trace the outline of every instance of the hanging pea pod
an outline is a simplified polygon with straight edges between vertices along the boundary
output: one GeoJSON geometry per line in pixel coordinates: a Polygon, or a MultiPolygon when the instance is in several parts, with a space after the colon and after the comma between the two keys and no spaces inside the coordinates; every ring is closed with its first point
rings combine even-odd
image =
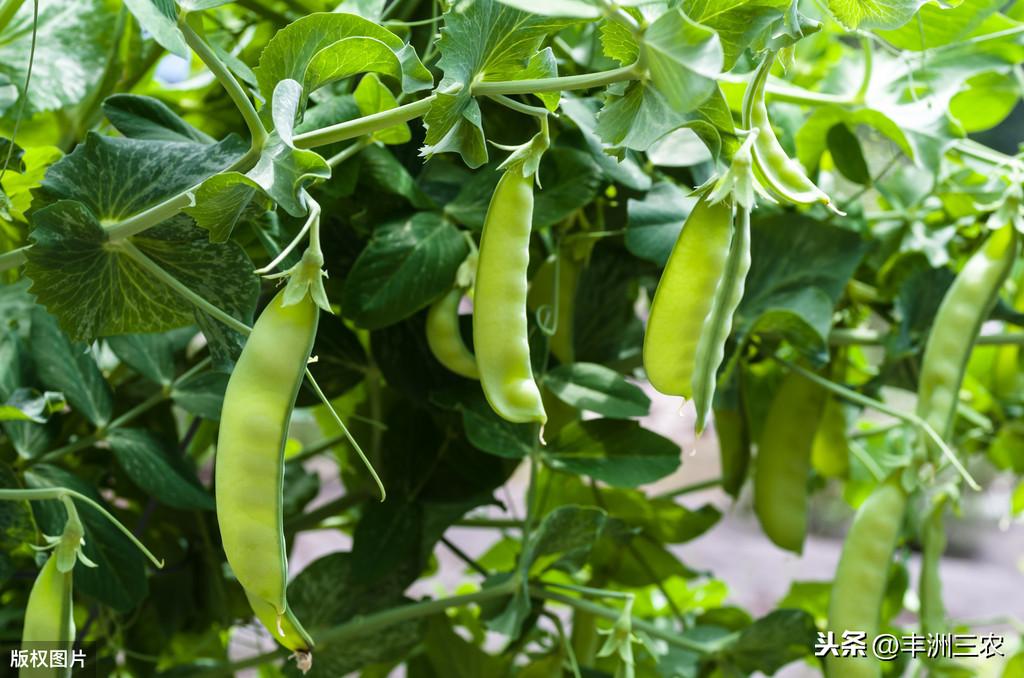
{"type": "Polygon", "coordinates": [[[842,404],[835,396],[826,396],[826,398],[812,446],[811,458],[814,469],[824,477],[841,477],[847,474],[849,466],[849,441],[847,435],[847,423],[842,404]]]}
{"type": "Polygon", "coordinates": [[[715,293],[726,270],[732,236],[732,206],[727,201],[713,204],[703,197],[697,203],[688,217],[677,239],[658,284],[651,307],[643,343],[643,362],[647,376],[654,388],[665,394],[692,397],[698,349],[705,322],[711,313],[715,302],[715,293]]]}
{"type": "Polygon", "coordinates": [[[821,387],[795,372],[790,372],[783,381],[771,404],[759,442],[754,477],[754,502],[755,512],[765,533],[777,546],[800,554],[806,536],[808,503],[808,488],[811,450],[818,422],[822,413],[825,395],[821,387]]]}
{"type": "MultiPolygon", "coordinates": [[[[54,643],[58,643],[65,649],[69,649],[75,637],[72,598],[72,570],[62,572],[58,567],[58,556],[55,551],[48,558],[38,575],[30,593],[26,609],[22,637],[22,649],[55,649],[54,643]]],[[[50,667],[26,667],[19,671],[20,678],[63,678],[70,675],[70,670],[50,667]]]]}
{"type": "Polygon", "coordinates": [[[998,294],[1009,274],[1016,259],[1019,239],[1013,224],[1009,223],[992,233],[981,247],[968,261],[944,296],[929,335],[923,358],[918,390],[917,414],[946,440],[951,435],[961,386],[970,355],[983,323],[989,316],[998,298],[998,294]]]}
{"type": "Polygon", "coordinates": [[[320,310],[309,294],[304,294],[296,303],[284,305],[287,287],[275,296],[256,322],[228,382],[223,405],[216,459],[216,506],[222,541],[229,564],[251,603],[254,611],[278,642],[296,652],[297,664],[308,667],[313,643],[292,614],[286,599],[287,579],[287,553],[283,530],[282,497],[285,445],[290,418],[314,342],[320,310]]]}
{"type": "Polygon", "coordinates": [[[941,586],[941,578],[939,568],[946,543],[943,515],[946,504],[946,498],[943,494],[934,502],[921,527],[922,559],[919,587],[921,632],[926,635],[946,633],[945,614],[941,586]]]}
{"type": "Polygon", "coordinates": [[[573,258],[568,248],[562,248],[559,252],[549,257],[538,269],[531,282],[528,297],[528,307],[540,315],[540,320],[549,318],[553,331],[549,338],[550,349],[561,364],[569,364],[575,361],[574,342],[574,321],[575,299],[580,273],[580,266],[573,258]]]}
{"type": "MultiPolygon", "coordinates": [[[[878,632],[890,565],[900,534],[907,503],[907,496],[902,487],[897,473],[874,490],[859,508],[845,540],[833,583],[830,597],[827,629],[840,638],[844,632],[864,632],[869,649],[878,632]]],[[[826,656],[826,675],[830,678],[878,678],[881,674],[880,661],[869,654],[864,657],[826,656]]]]}
{"type": "Polygon", "coordinates": [[[789,157],[771,126],[765,101],[765,92],[768,76],[775,59],[775,52],[766,57],[755,72],[747,87],[742,104],[742,124],[746,129],[757,130],[752,149],[754,171],[760,184],[775,198],[781,202],[802,205],[821,203],[838,213],[829,196],[808,178],[799,162],[789,157]]]}
{"type": "Polygon", "coordinates": [[[540,393],[532,372],[528,334],[527,302],[529,253],[534,197],[533,192],[534,174],[525,172],[519,162],[506,169],[498,183],[488,208],[482,233],[474,292],[473,337],[481,384],[488,402],[499,416],[514,423],[536,422],[543,425],[547,418],[540,393]]]}
{"type": "Polygon", "coordinates": [[[428,312],[426,324],[426,335],[429,347],[433,355],[441,364],[454,373],[470,379],[479,379],[480,376],[475,357],[465,344],[461,332],[458,309],[463,296],[463,290],[457,287],[451,290],[432,304],[428,312]]]}

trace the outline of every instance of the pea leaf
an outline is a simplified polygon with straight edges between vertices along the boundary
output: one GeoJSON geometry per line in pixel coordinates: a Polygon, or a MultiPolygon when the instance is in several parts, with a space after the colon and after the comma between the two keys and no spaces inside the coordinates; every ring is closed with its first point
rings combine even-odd
{"type": "Polygon", "coordinates": [[[694,110],[717,90],[716,79],[723,67],[723,54],[718,35],[715,31],[695,22],[678,7],[662,14],[644,32],[643,41],[651,80],[673,110],[684,113],[694,110]]]}
{"type": "MultiPolygon", "coordinates": [[[[264,194],[262,187],[256,180],[238,172],[221,172],[207,179],[192,193],[194,204],[183,211],[194,219],[198,227],[208,230],[210,241],[216,243],[226,243],[234,228],[252,206],[265,207],[270,203],[267,199],[259,200],[264,194]]],[[[268,185],[273,185],[273,179],[266,179],[268,185]]]]}
{"type": "MultiPolygon", "coordinates": [[[[132,94],[116,94],[106,98],[102,105],[103,112],[114,127],[126,137],[145,140],[210,144],[215,140],[193,127],[180,117],[163,102],[152,97],[132,94]]],[[[147,2],[154,0],[136,0],[147,2]]]]}
{"type": "Polygon", "coordinates": [[[651,179],[642,169],[635,154],[624,154],[620,161],[605,152],[605,147],[596,133],[597,122],[596,113],[599,105],[593,100],[565,95],[561,101],[561,112],[578,127],[587,151],[606,177],[636,191],[648,191],[651,187],[651,179]]]}
{"type": "Polygon", "coordinates": [[[206,371],[190,376],[175,383],[171,391],[171,396],[175,403],[192,414],[213,421],[219,421],[225,391],[229,375],[223,372],[213,371],[206,371]]]}
{"type": "Polygon", "coordinates": [[[669,181],[660,181],[641,199],[629,199],[627,206],[628,218],[625,239],[626,248],[636,256],[662,266],[666,263],[673,247],[681,231],[686,218],[696,202],[695,198],[690,197],[674,183],[669,181]]]}
{"type": "Polygon", "coordinates": [[[106,438],[119,465],[137,486],[147,494],[154,497],[163,504],[184,510],[212,510],[214,505],[213,499],[206,490],[199,485],[197,478],[186,476],[182,462],[172,463],[159,441],[146,431],[135,429],[114,429],[109,431],[106,438]]]}
{"type": "MultiPolygon", "coordinates": [[[[375,73],[369,73],[360,80],[353,94],[354,99],[362,116],[370,115],[392,109],[399,105],[394,95],[380,81],[375,73]]],[[[407,123],[401,123],[373,133],[373,137],[384,144],[403,144],[411,141],[411,132],[407,123]]]]}
{"type": "Polygon", "coordinates": [[[38,377],[47,387],[64,393],[72,407],[97,426],[104,426],[110,421],[113,407],[112,393],[90,352],[85,344],[70,342],[60,329],[55,319],[41,308],[37,307],[32,310],[31,339],[31,348],[38,377]]]}
{"type": "Polygon", "coordinates": [[[651,431],[642,428],[637,422],[611,419],[597,419],[567,424],[544,450],[545,459],[554,468],[574,473],[587,475],[616,487],[634,487],[657,480],[673,472],[680,465],[680,449],[675,443],[651,431]]]}
{"type": "MultiPolygon", "coordinates": [[[[104,73],[108,57],[121,30],[117,29],[121,4],[115,0],[52,0],[39,3],[39,17],[31,86],[27,96],[26,115],[60,109],[81,103],[99,82],[104,73]]],[[[4,38],[0,42],[0,120],[11,120],[20,108],[19,101],[25,81],[32,38],[33,2],[24,2],[4,31],[4,38]]]]}
{"type": "Polygon", "coordinates": [[[125,0],[125,4],[145,30],[149,32],[158,43],[170,52],[185,59],[189,56],[189,50],[181,31],[177,25],[177,13],[174,0],[125,0]]]}
{"type": "Polygon", "coordinates": [[[537,441],[537,431],[535,426],[527,424],[514,424],[499,417],[480,394],[472,394],[460,400],[458,406],[462,413],[462,422],[468,441],[479,450],[501,457],[520,459],[527,457],[533,449],[537,441]]]}
{"type": "Polygon", "coordinates": [[[559,366],[545,375],[544,383],[554,394],[567,403],[578,409],[591,411],[612,418],[624,418],[646,416],[650,406],[650,400],[639,387],[627,381],[621,374],[602,365],[594,363],[575,363],[559,366]]]}
{"type": "Polygon", "coordinates": [[[458,152],[468,166],[475,168],[487,163],[488,156],[479,105],[470,92],[473,82],[520,79],[531,76],[528,67],[546,35],[567,25],[568,21],[529,14],[492,0],[474,0],[470,2],[459,2],[448,12],[439,43],[441,57],[437,64],[445,74],[436,91],[436,97],[423,121],[427,131],[422,154],[428,157],[445,152],[458,152]]]}
{"type": "Polygon", "coordinates": [[[453,225],[434,213],[420,212],[409,218],[383,225],[376,230],[372,239],[356,261],[346,280],[342,305],[345,314],[360,326],[374,330],[397,322],[423,308],[452,286],[457,268],[468,254],[468,245],[464,237],[453,225]]]}
{"type": "Polygon", "coordinates": [[[600,185],[601,173],[598,166],[587,153],[569,148],[554,148],[544,154],[539,171],[543,189],[536,192],[533,216],[533,227],[546,227],[562,221],[575,211],[590,203],[596,195],[600,185]]]}
{"type": "MultiPolygon", "coordinates": [[[[62,200],[35,213],[36,229],[33,233],[34,247],[28,250],[26,272],[33,281],[32,291],[60,321],[62,327],[72,339],[88,341],[100,336],[162,331],[194,323],[200,311],[126,252],[110,241],[94,215],[81,202],[62,200]]],[[[187,218],[178,217],[131,239],[135,247],[186,286],[216,306],[244,322],[251,320],[258,292],[258,280],[252,273],[252,265],[242,249],[233,243],[219,245],[208,242],[205,232],[190,225],[187,218]]]]}
{"type": "Polygon", "coordinates": [[[828,4],[829,8],[839,21],[851,29],[863,28],[868,29],[890,29],[897,28],[908,22],[927,0],[829,0],[828,4]]]}
{"type": "Polygon", "coordinates": [[[793,610],[781,609],[772,612],[766,616],[759,619],[741,632],[737,638],[725,651],[725,656],[743,671],[751,673],[758,671],[770,675],[788,663],[812,654],[817,634],[817,630],[812,616],[803,610],[793,610]]]}
{"type": "MultiPolygon", "coordinates": [[[[313,353],[317,360],[309,364],[309,368],[321,389],[330,398],[336,398],[362,382],[369,368],[366,351],[358,337],[345,323],[341,318],[331,313],[321,312],[313,353]]],[[[319,404],[320,400],[305,380],[298,396],[297,405],[301,407],[319,404]]]]}
{"type": "Polygon", "coordinates": [[[723,53],[723,70],[730,70],[744,50],[750,47],[759,48],[769,41],[785,22],[792,3],[788,0],[684,0],[681,7],[689,18],[715,31],[719,37],[723,53]]]}
{"type": "Polygon", "coordinates": [[[337,13],[317,13],[300,18],[276,33],[262,53],[254,72],[264,97],[269,98],[278,82],[289,78],[301,84],[305,96],[328,82],[369,70],[393,76],[401,82],[403,92],[410,93],[431,87],[433,81],[429,72],[420,61],[414,49],[388,30],[371,21],[353,14],[337,13]]]}
{"type": "Polygon", "coordinates": [[[165,386],[170,384],[174,377],[174,361],[173,348],[168,336],[160,334],[133,334],[109,337],[106,341],[119,359],[137,372],[155,383],[165,386]]]}

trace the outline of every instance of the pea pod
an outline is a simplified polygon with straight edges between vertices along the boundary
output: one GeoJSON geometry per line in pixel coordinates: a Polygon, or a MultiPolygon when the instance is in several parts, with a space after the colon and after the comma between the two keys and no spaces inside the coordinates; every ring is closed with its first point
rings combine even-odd
{"type": "Polygon", "coordinates": [[[643,363],[648,378],[654,388],[665,394],[692,397],[698,350],[703,327],[715,304],[715,292],[726,269],[732,235],[732,208],[726,201],[714,204],[702,198],[697,203],[688,217],[677,239],[658,284],[651,307],[643,343],[643,363]]]}
{"type": "Polygon", "coordinates": [[[942,597],[940,567],[941,560],[946,544],[943,516],[945,505],[944,498],[935,503],[926,517],[922,526],[922,560],[919,587],[921,632],[926,635],[946,633],[945,611],[942,597]]]}
{"type": "Polygon", "coordinates": [[[251,602],[255,613],[282,645],[299,653],[308,653],[313,643],[291,614],[286,598],[287,558],[282,516],[283,454],[291,414],[315,339],[319,309],[307,294],[295,304],[284,306],[284,290],[276,295],[258,319],[229,380],[224,399],[216,459],[216,505],[222,540],[228,561],[251,602]]]}
{"type": "Polygon", "coordinates": [[[801,553],[806,534],[808,490],[811,451],[817,426],[823,410],[824,394],[821,387],[795,372],[790,372],[785,378],[770,407],[759,442],[754,477],[754,502],[755,512],[766,535],[778,546],[797,553],[801,553]]]}
{"type": "Polygon", "coordinates": [[[527,300],[529,252],[533,206],[533,175],[524,176],[519,165],[505,171],[498,183],[488,208],[481,237],[474,295],[473,330],[474,347],[483,391],[490,405],[499,416],[514,423],[534,422],[543,424],[547,419],[539,389],[533,377],[528,336],[527,300]]]}
{"type": "MultiPolygon", "coordinates": [[[[39,573],[31,590],[25,614],[22,638],[22,646],[24,650],[39,649],[52,649],[55,642],[70,646],[75,636],[72,599],[72,571],[62,572],[58,569],[57,554],[51,554],[39,573]],[[33,645],[42,642],[46,645],[33,645]]],[[[70,670],[55,668],[21,668],[19,674],[20,678],[62,678],[70,675],[70,670]]]]}
{"type": "Polygon", "coordinates": [[[550,309],[554,315],[551,322],[555,327],[554,334],[549,337],[550,350],[563,365],[575,362],[574,341],[574,321],[575,297],[579,282],[580,268],[566,247],[559,253],[548,258],[537,271],[531,282],[528,297],[528,305],[531,310],[550,309]],[[556,278],[557,270],[557,300],[554,299],[556,278]]]}
{"type": "MultiPolygon", "coordinates": [[[[867,637],[868,648],[879,630],[881,611],[886,589],[890,563],[898,541],[907,504],[907,496],[901,485],[898,472],[874,490],[859,508],[844,543],[831,591],[827,628],[839,638],[846,631],[865,632],[867,637]]],[[[826,675],[830,678],[878,678],[881,674],[880,662],[869,654],[865,657],[837,657],[829,655],[826,659],[826,675]]]]}
{"type": "Polygon", "coordinates": [[[426,335],[429,347],[432,353],[441,364],[454,373],[470,379],[480,379],[475,356],[466,346],[462,338],[459,320],[458,308],[463,296],[462,289],[454,288],[432,304],[428,312],[426,324],[426,335]]]}
{"type": "Polygon", "coordinates": [[[825,477],[841,477],[847,474],[849,466],[849,441],[847,435],[847,423],[842,404],[836,397],[826,397],[819,425],[815,433],[811,455],[812,465],[817,472],[825,477]]]}
{"type": "Polygon", "coordinates": [[[1018,237],[1013,224],[1007,224],[991,234],[980,249],[968,261],[944,296],[938,311],[925,348],[918,390],[917,414],[945,439],[951,435],[962,381],[969,357],[982,325],[991,312],[998,298],[998,294],[1009,274],[1017,255],[1018,237]]]}
{"type": "Polygon", "coordinates": [[[773,197],[783,202],[804,205],[822,203],[834,209],[830,197],[808,178],[799,162],[789,157],[771,126],[765,101],[765,92],[768,76],[775,59],[773,52],[761,63],[747,87],[742,104],[742,124],[746,129],[757,130],[752,150],[754,172],[760,183],[773,197]]]}
{"type": "Polygon", "coordinates": [[[715,290],[710,311],[702,326],[695,357],[695,369],[692,380],[693,399],[696,411],[695,429],[698,434],[703,431],[713,402],[716,386],[717,372],[724,358],[725,346],[732,328],[734,315],[742,299],[747,275],[751,264],[750,243],[750,224],[749,211],[741,207],[733,230],[724,269],[715,290]]]}

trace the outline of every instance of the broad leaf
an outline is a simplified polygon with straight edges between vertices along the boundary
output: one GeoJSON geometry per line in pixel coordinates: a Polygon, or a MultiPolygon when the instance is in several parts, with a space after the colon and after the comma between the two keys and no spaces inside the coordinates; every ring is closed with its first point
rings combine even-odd
{"type": "Polygon", "coordinates": [[[214,504],[212,496],[198,484],[198,480],[188,476],[182,461],[172,462],[159,440],[145,431],[137,429],[114,429],[108,432],[106,439],[111,447],[119,465],[137,486],[149,495],[166,505],[185,510],[213,510],[214,504]]]}
{"type": "Polygon", "coordinates": [[[829,8],[840,22],[851,29],[863,28],[868,29],[890,29],[897,28],[908,22],[927,0],[829,0],[828,4],[829,8]]]}
{"type": "Polygon", "coordinates": [[[205,371],[175,382],[170,394],[175,403],[191,414],[213,421],[219,420],[225,392],[229,375],[223,372],[211,371],[205,371]]]}
{"type": "Polygon", "coordinates": [[[662,266],[666,263],[688,214],[696,203],[696,199],[689,196],[672,181],[660,181],[641,199],[629,199],[628,204],[628,218],[625,239],[626,248],[636,256],[662,266]]]}
{"type": "Polygon", "coordinates": [[[752,47],[756,49],[765,45],[784,22],[792,4],[791,0],[684,0],[681,7],[689,18],[715,31],[720,39],[723,53],[723,70],[731,69],[745,49],[752,47]]]}
{"type": "Polygon", "coordinates": [[[173,0],[125,0],[125,4],[145,30],[163,47],[170,52],[186,59],[189,55],[189,49],[185,42],[183,34],[177,25],[177,11],[173,0]]]}
{"type": "Polygon", "coordinates": [[[680,463],[680,449],[672,441],[642,427],[634,421],[607,419],[599,419],[572,423],[563,428],[544,450],[545,459],[554,468],[588,476],[617,487],[633,487],[655,481],[675,471],[680,463]]]}
{"type": "Polygon", "coordinates": [[[173,347],[168,337],[162,334],[133,334],[108,337],[107,342],[118,358],[134,370],[148,379],[163,386],[169,385],[174,380],[174,362],[173,347]]]}
{"type": "Polygon", "coordinates": [[[190,142],[206,144],[213,143],[213,139],[204,133],[192,127],[161,101],[152,97],[129,94],[115,94],[105,99],[102,105],[103,112],[114,127],[126,137],[145,140],[179,142],[190,142]]]}
{"type": "Polygon", "coordinates": [[[639,387],[629,382],[620,374],[602,365],[593,363],[575,363],[568,365],[559,366],[545,375],[544,383],[554,394],[567,403],[578,409],[591,411],[612,418],[625,418],[647,416],[650,405],[650,399],[639,387]]]}
{"type": "Polygon", "coordinates": [[[717,34],[712,30],[693,21],[677,8],[664,13],[647,28],[644,34],[643,43],[651,80],[673,111],[680,113],[687,113],[697,108],[717,90],[716,79],[721,71],[723,63],[722,47],[717,34]]]}

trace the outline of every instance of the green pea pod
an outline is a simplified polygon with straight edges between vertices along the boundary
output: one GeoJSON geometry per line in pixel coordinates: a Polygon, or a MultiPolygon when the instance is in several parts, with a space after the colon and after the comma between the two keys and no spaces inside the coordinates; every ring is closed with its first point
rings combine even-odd
{"type": "MultiPolygon", "coordinates": [[[[72,597],[72,572],[61,572],[57,566],[57,557],[51,554],[37,576],[29,596],[25,614],[22,638],[22,646],[24,650],[39,649],[54,649],[53,643],[61,643],[70,646],[75,636],[72,597]],[[33,645],[37,643],[43,643],[46,645],[33,645]]],[[[20,678],[62,678],[70,675],[70,670],[57,668],[22,668],[19,672],[20,678]]]]}
{"type": "Polygon", "coordinates": [[[710,311],[702,326],[695,356],[695,368],[692,378],[692,390],[696,413],[695,430],[699,434],[703,431],[713,402],[716,386],[717,372],[724,358],[726,342],[731,331],[735,312],[742,299],[747,274],[751,265],[749,211],[741,208],[732,234],[724,269],[715,290],[710,311]]]}
{"type": "Polygon", "coordinates": [[[487,212],[480,242],[474,294],[473,337],[482,388],[490,405],[499,416],[514,423],[536,422],[543,424],[547,419],[539,389],[533,377],[528,338],[527,302],[529,251],[533,206],[533,176],[524,176],[517,165],[504,173],[497,185],[487,212]]]}
{"type": "Polygon", "coordinates": [[[445,367],[456,374],[471,379],[479,379],[479,372],[475,357],[463,342],[459,321],[458,308],[463,296],[462,289],[454,288],[432,304],[428,312],[426,324],[426,335],[429,348],[436,359],[445,367]]]}
{"type": "Polygon", "coordinates": [[[802,552],[807,527],[808,493],[807,488],[810,470],[810,457],[816,429],[823,410],[824,396],[821,387],[795,372],[790,372],[783,381],[771,404],[760,438],[754,476],[754,502],[755,512],[766,535],[779,547],[798,553],[802,552]]]}
{"type": "Polygon", "coordinates": [[[775,60],[774,52],[762,62],[747,87],[742,104],[742,123],[745,128],[758,131],[752,150],[754,172],[761,185],[775,198],[783,202],[804,205],[822,203],[832,208],[831,198],[808,178],[799,162],[790,158],[776,136],[769,119],[765,98],[765,91],[769,73],[775,60]]]}
{"type": "Polygon", "coordinates": [[[945,612],[942,596],[940,569],[941,560],[946,544],[943,516],[945,505],[945,498],[935,503],[922,525],[922,561],[919,587],[921,631],[924,635],[946,633],[945,612]]]}
{"type": "Polygon", "coordinates": [[[714,409],[715,428],[720,450],[720,463],[722,470],[722,488],[733,497],[737,497],[746,477],[750,456],[749,429],[743,412],[738,409],[714,409]]]}
{"type": "Polygon", "coordinates": [[[309,635],[288,606],[281,616],[275,607],[269,603],[246,593],[247,597],[256,616],[267,629],[271,631],[281,645],[293,651],[301,653],[307,652],[312,644],[309,635]]]}
{"type": "Polygon", "coordinates": [[[229,564],[250,600],[260,601],[253,609],[275,637],[291,649],[308,651],[313,643],[298,626],[286,624],[290,614],[286,599],[287,575],[287,554],[283,530],[282,495],[284,464],[283,452],[292,411],[313,345],[318,321],[319,308],[307,294],[296,304],[283,306],[284,291],[278,293],[259,317],[228,382],[222,411],[216,463],[216,505],[222,540],[229,564]]]}
{"type": "Polygon", "coordinates": [[[693,397],[692,387],[702,329],[714,306],[715,294],[727,266],[732,235],[732,208],[727,202],[712,204],[702,198],[697,203],[688,217],[670,255],[655,292],[644,337],[643,362],[649,380],[653,387],[664,394],[693,397]]]}
{"type": "Polygon", "coordinates": [[[989,316],[998,298],[998,294],[1009,274],[1017,255],[1018,237],[1013,224],[1007,224],[990,235],[979,251],[972,256],[958,275],[942,300],[925,348],[918,390],[917,414],[941,436],[948,439],[951,434],[961,385],[972,348],[980,332],[982,324],[989,316]]]}
{"type": "Polygon", "coordinates": [[[849,466],[849,441],[847,437],[847,423],[842,404],[836,397],[826,397],[819,425],[815,434],[811,454],[812,465],[817,472],[825,477],[841,477],[847,474],[849,466]]]}
{"type": "Polygon", "coordinates": [[[574,321],[575,299],[580,273],[579,266],[565,248],[557,255],[552,255],[542,264],[531,281],[528,297],[528,307],[535,311],[546,307],[554,310],[557,303],[557,312],[550,323],[555,325],[555,333],[549,337],[550,350],[562,364],[570,364],[575,361],[574,350],[574,321]],[[558,277],[558,302],[554,301],[556,268],[558,277]]]}
{"type": "MultiPolygon", "coordinates": [[[[898,541],[907,504],[907,495],[900,484],[898,472],[874,490],[859,508],[845,540],[833,583],[829,604],[828,629],[836,634],[837,641],[845,631],[866,632],[868,649],[879,629],[882,606],[886,590],[890,563],[898,541]]],[[[879,660],[871,656],[869,652],[867,657],[826,657],[826,675],[830,678],[877,678],[882,674],[879,660]]]]}

